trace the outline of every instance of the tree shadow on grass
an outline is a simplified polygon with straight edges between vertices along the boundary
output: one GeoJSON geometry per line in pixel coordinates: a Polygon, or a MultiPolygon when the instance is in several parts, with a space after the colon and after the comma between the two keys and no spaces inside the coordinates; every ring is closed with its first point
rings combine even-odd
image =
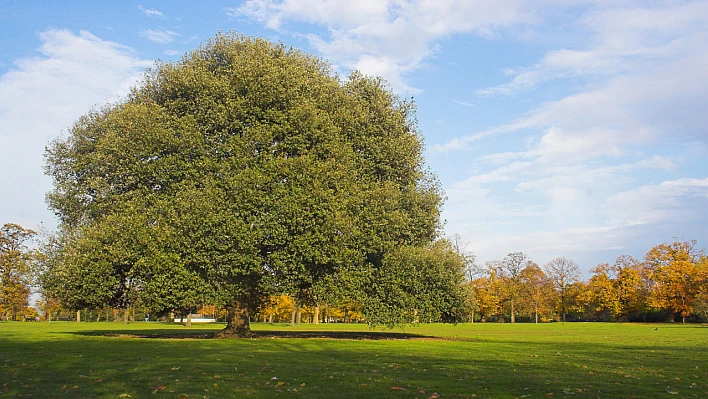
{"type": "MultiPolygon", "coordinates": [[[[252,332],[252,337],[243,339],[321,339],[344,340],[400,340],[425,339],[446,340],[447,338],[401,332],[383,331],[350,332],[336,331],[256,331],[252,332]]],[[[229,338],[219,338],[215,336],[220,330],[187,330],[177,331],[173,329],[153,329],[145,330],[123,329],[113,329],[109,330],[91,330],[66,332],[66,334],[86,336],[96,336],[138,339],[231,339],[229,338]]]]}

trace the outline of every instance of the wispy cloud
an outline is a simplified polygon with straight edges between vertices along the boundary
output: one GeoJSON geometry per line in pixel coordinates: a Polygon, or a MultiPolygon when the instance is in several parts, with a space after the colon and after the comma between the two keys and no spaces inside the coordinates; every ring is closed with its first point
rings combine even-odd
{"type": "Polygon", "coordinates": [[[151,9],[145,8],[141,5],[138,5],[138,9],[144,13],[146,15],[150,17],[162,18],[166,18],[165,17],[161,11],[155,9],[151,9]]]}
{"type": "Polygon", "coordinates": [[[176,38],[181,36],[179,34],[173,31],[162,29],[155,30],[151,29],[147,29],[140,32],[140,36],[144,37],[150,41],[155,43],[166,44],[173,42],[176,38]]]}
{"type": "Polygon", "coordinates": [[[78,34],[65,30],[51,29],[39,34],[42,44],[36,56],[15,60],[15,67],[0,77],[0,157],[5,165],[12,165],[12,173],[0,173],[0,184],[3,188],[3,193],[0,197],[0,220],[18,222],[32,227],[41,219],[52,227],[54,218],[43,203],[44,193],[51,189],[51,183],[41,170],[43,149],[50,139],[57,137],[93,106],[117,100],[138,82],[145,68],[151,65],[151,61],[141,59],[135,55],[131,49],[113,42],[103,40],[83,30],[78,34]]]}
{"type": "Polygon", "coordinates": [[[405,0],[370,0],[353,2],[346,0],[248,0],[240,7],[227,10],[228,15],[250,17],[275,30],[285,30],[292,21],[327,27],[328,35],[306,34],[312,45],[328,59],[346,68],[360,70],[365,73],[384,76],[398,92],[416,93],[420,90],[407,84],[406,76],[421,67],[428,58],[436,52],[436,40],[460,33],[491,37],[498,31],[516,25],[530,24],[535,21],[535,12],[523,2],[503,0],[490,3],[462,0],[413,1],[405,0]]]}
{"type": "Polygon", "coordinates": [[[477,105],[477,103],[470,102],[460,101],[453,99],[452,102],[454,102],[456,104],[467,107],[476,107],[477,105]]]}

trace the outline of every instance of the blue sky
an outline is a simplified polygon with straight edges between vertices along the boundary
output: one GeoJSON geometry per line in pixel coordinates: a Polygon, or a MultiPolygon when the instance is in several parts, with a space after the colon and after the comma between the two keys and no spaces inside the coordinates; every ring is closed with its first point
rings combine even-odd
{"type": "Polygon", "coordinates": [[[93,106],[119,100],[155,60],[175,60],[219,31],[236,31],[286,43],[327,59],[343,77],[352,69],[385,77],[397,94],[415,99],[429,167],[438,175],[448,197],[444,211],[447,234],[459,233],[481,262],[497,259],[512,251],[523,251],[540,265],[559,255],[574,258],[585,271],[622,253],[640,257],[653,245],[675,239],[696,239],[700,248],[708,242],[708,29],[708,1],[627,1],[539,0],[533,1],[419,0],[264,0],[195,2],[177,1],[148,2],[2,1],[0,5],[0,223],[13,222],[29,227],[57,225],[43,200],[52,183],[43,173],[43,148],[50,140],[63,135],[75,120],[93,106]]]}

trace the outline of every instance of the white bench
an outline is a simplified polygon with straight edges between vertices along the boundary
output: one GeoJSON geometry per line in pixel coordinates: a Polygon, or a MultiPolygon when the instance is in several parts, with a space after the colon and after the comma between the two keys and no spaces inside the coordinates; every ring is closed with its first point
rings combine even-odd
{"type": "MultiPolygon", "coordinates": [[[[212,318],[192,318],[190,323],[212,323],[216,322],[216,319],[212,318]]],[[[174,321],[176,323],[184,323],[188,322],[186,317],[182,318],[175,318],[174,321]]]]}

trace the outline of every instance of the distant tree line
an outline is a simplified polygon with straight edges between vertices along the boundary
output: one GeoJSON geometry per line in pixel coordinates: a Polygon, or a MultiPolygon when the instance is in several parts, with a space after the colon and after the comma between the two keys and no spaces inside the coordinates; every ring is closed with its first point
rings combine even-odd
{"type": "Polygon", "coordinates": [[[541,267],[519,252],[511,253],[501,260],[488,262],[483,266],[474,265],[468,269],[470,295],[468,320],[485,322],[516,321],[645,321],[659,322],[666,321],[708,321],[708,258],[704,252],[695,249],[695,241],[676,242],[654,246],[641,260],[622,254],[612,263],[603,263],[593,268],[591,277],[586,281],[580,281],[580,269],[574,261],[563,257],[555,258],[541,267]]]}

